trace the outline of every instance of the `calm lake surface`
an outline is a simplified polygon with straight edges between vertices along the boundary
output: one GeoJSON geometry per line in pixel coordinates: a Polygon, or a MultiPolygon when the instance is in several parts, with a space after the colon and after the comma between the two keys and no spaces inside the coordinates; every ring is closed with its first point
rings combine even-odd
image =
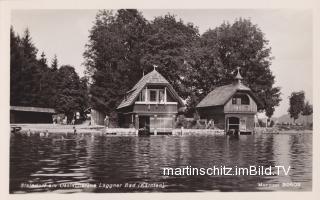
{"type": "Polygon", "coordinates": [[[226,136],[165,136],[136,137],[88,135],[78,136],[68,135],[69,140],[61,140],[59,136],[52,134],[47,137],[19,135],[12,135],[10,143],[10,193],[49,192],[63,193],[84,192],[166,192],[207,191],[312,191],[312,134],[283,134],[277,135],[267,134],[243,136],[236,138],[230,138],[226,136]],[[201,168],[207,168],[224,165],[228,167],[241,166],[246,168],[250,165],[261,166],[271,166],[282,165],[286,167],[292,166],[288,176],[282,174],[278,176],[211,176],[207,175],[201,176],[163,176],[162,167],[170,167],[174,168],[190,166],[201,168]]]}

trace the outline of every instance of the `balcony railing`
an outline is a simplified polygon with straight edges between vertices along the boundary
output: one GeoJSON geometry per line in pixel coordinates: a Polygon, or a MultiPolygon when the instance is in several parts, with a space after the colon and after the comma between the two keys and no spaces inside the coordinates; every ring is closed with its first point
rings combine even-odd
{"type": "Polygon", "coordinates": [[[177,102],[158,102],[144,101],[136,101],[135,104],[139,104],[146,105],[150,104],[154,105],[156,104],[167,105],[165,104],[172,105],[177,105],[177,102]]]}
{"type": "Polygon", "coordinates": [[[250,105],[230,105],[225,108],[225,112],[255,112],[257,111],[255,107],[256,106],[250,105]]]}

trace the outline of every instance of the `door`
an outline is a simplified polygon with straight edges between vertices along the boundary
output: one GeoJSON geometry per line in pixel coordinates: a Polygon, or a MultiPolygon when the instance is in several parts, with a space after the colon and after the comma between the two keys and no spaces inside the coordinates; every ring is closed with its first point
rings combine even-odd
{"type": "Polygon", "coordinates": [[[239,126],[240,122],[239,118],[235,117],[229,117],[228,120],[228,130],[232,129],[235,130],[239,130],[239,126]]]}
{"type": "Polygon", "coordinates": [[[139,116],[139,134],[149,134],[150,132],[150,117],[148,116],[139,116]]]}

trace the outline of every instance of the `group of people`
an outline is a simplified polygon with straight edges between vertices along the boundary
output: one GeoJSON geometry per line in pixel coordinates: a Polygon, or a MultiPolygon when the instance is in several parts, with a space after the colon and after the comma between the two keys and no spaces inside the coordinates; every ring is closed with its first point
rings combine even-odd
{"type": "Polygon", "coordinates": [[[76,119],[75,115],[70,122],[71,123],[68,123],[68,119],[67,116],[54,115],[53,118],[53,124],[59,124],[66,125],[68,124],[75,125],[76,119]]]}

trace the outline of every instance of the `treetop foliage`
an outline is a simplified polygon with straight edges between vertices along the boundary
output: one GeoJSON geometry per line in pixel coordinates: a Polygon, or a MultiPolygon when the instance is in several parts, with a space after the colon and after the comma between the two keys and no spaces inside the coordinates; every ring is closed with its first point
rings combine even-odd
{"type": "Polygon", "coordinates": [[[185,22],[173,15],[169,14],[157,17],[150,21],[146,20],[140,11],[132,9],[123,9],[119,10],[101,10],[97,14],[89,35],[84,54],[86,70],[84,79],[80,79],[71,66],[60,66],[56,55],[50,62],[50,67],[44,51],[37,59],[38,50],[33,43],[28,28],[22,37],[18,36],[11,28],[11,105],[16,105],[53,107],[62,112],[70,113],[77,109],[84,109],[86,102],[90,101],[90,106],[106,114],[113,113],[127,91],[133,87],[142,77],[153,69],[153,65],[160,66],[156,69],[166,78],[178,93],[187,103],[187,111],[190,116],[195,112],[195,107],[201,99],[216,87],[232,83],[234,79],[236,68],[239,67],[245,84],[250,87],[262,103],[258,110],[265,110],[268,117],[272,116],[275,108],[281,100],[280,95],[280,88],[274,86],[275,78],[270,69],[272,62],[271,49],[265,36],[258,26],[247,19],[237,19],[233,23],[223,22],[220,26],[207,30],[202,35],[194,24],[185,22]],[[89,95],[85,86],[90,80],[89,95]],[[70,109],[65,106],[70,104],[70,109]]]}
{"type": "Polygon", "coordinates": [[[290,115],[290,117],[294,119],[294,122],[298,118],[300,114],[304,115],[308,115],[312,114],[312,107],[307,100],[306,104],[305,101],[305,93],[304,91],[300,91],[298,92],[292,92],[289,98],[290,108],[289,106],[288,112],[290,115]]]}
{"type": "Polygon", "coordinates": [[[87,106],[87,92],[86,83],[79,79],[79,77],[72,66],[61,66],[58,70],[58,61],[56,56],[52,59],[51,69],[48,65],[48,61],[44,52],[41,53],[39,60],[37,57],[38,50],[33,43],[29,30],[27,28],[22,37],[15,33],[12,26],[10,32],[11,47],[10,56],[10,105],[17,106],[47,107],[54,108],[59,112],[67,115],[70,120],[75,112],[83,112],[87,106]]]}
{"type": "Polygon", "coordinates": [[[232,24],[225,22],[214,29],[210,29],[201,35],[197,27],[191,23],[186,23],[169,14],[157,17],[150,21],[146,20],[138,10],[121,10],[113,11],[103,10],[98,12],[94,25],[90,31],[89,40],[84,53],[85,63],[87,67],[87,74],[92,78],[92,84],[90,88],[92,106],[106,113],[114,112],[124,93],[133,87],[143,74],[151,71],[153,65],[159,66],[158,70],[172,85],[181,97],[186,100],[189,114],[193,113],[198,102],[216,87],[231,83],[234,79],[235,68],[240,67],[244,81],[255,93],[262,103],[260,110],[265,110],[268,117],[273,115],[274,107],[279,105],[280,99],[280,88],[274,86],[274,76],[270,70],[270,66],[272,61],[271,50],[263,32],[248,19],[238,19],[232,24]]]}

